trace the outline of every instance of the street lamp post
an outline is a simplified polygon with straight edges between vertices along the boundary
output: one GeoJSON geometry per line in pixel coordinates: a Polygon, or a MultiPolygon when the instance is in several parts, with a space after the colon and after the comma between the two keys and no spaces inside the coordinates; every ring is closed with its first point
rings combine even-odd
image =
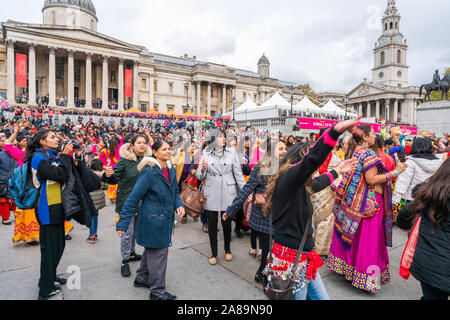
{"type": "MultiPolygon", "coordinates": [[[[186,93],[187,109],[189,111],[189,89],[190,85],[187,81],[187,83],[185,83],[186,93]]],[[[191,113],[193,113],[193,110],[191,110],[190,109],[191,113]]]]}
{"type": "Polygon", "coordinates": [[[290,96],[291,110],[291,117],[293,114],[293,103],[294,99],[293,97],[294,91],[294,87],[291,85],[289,89],[290,89],[290,93],[291,97],[290,96]]]}

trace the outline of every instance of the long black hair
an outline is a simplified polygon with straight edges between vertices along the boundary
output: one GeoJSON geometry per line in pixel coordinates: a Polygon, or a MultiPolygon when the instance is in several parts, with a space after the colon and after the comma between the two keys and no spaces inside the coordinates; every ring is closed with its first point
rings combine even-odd
{"type": "MultiPolygon", "coordinates": [[[[312,145],[311,143],[302,143],[304,144],[292,146],[290,150],[289,148],[288,152],[280,162],[280,166],[278,172],[270,179],[266,189],[267,193],[266,202],[264,208],[264,214],[267,218],[272,214],[273,199],[277,185],[279,180],[291,167],[291,166],[296,164],[303,160],[308,153],[312,145]]],[[[306,190],[310,193],[312,192],[311,189],[312,177],[310,177],[305,183],[306,190]]]]}
{"type": "Polygon", "coordinates": [[[50,130],[44,130],[37,132],[32,138],[31,143],[27,145],[26,162],[30,162],[32,158],[37,149],[43,148],[40,142],[41,140],[45,140],[52,131],[50,130]]]}

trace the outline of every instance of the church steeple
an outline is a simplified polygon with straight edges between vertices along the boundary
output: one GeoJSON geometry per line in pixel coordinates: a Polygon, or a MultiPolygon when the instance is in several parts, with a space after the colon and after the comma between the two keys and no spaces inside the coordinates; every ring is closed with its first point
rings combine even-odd
{"type": "Polygon", "coordinates": [[[382,19],[382,34],[375,45],[374,54],[374,69],[372,69],[373,75],[373,83],[381,84],[393,87],[408,87],[408,76],[407,53],[408,46],[407,46],[405,37],[400,33],[400,21],[401,17],[396,6],[396,0],[388,0],[386,10],[382,19]]]}
{"type": "Polygon", "coordinates": [[[400,26],[399,25],[401,17],[398,12],[398,9],[397,9],[395,0],[388,0],[388,4],[383,18],[382,20],[383,28],[383,34],[386,35],[398,34],[400,26]]]}

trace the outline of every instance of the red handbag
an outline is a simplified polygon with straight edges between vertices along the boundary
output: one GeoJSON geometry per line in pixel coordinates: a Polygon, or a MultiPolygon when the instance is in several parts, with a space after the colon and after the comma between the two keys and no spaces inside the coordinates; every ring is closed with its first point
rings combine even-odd
{"type": "Polygon", "coordinates": [[[421,219],[420,217],[415,224],[407,243],[400,263],[400,268],[399,275],[404,279],[408,280],[411,274],[410,269],[413,260],[418,239],[421,219]]]}

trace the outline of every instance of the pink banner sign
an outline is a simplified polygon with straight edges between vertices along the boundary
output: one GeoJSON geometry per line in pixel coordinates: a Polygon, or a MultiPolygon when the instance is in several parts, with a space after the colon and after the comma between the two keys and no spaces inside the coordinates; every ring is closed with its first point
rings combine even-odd
{"type": "MultiPolygon", "coordinates": [[[[320,130],[323,128],[331,128],[340,121],[330,120],[317,119],[303,118],[298,118],[300,128],[306,130],[320,130]]],[[[410,131],[410,135],[417,135],[418,131],[416,127],[398,126],[403,133],[410,131]]],[[[381,133],[382,128],[382,124],[378,124],[360,123],[363,124],[370,125],[374,130],[375,133],[381,133]]]]}

